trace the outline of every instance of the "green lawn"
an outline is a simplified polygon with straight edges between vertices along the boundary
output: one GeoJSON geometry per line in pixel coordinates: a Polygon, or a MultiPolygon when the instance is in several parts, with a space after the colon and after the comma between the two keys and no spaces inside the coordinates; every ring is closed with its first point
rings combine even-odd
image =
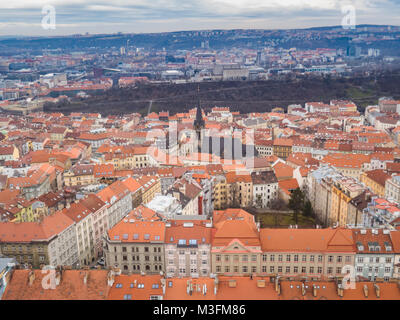
{"type": "MultiPolygon", "coordinates": [[[[263,214],[258,214],[257,217],[261,222],[261,226],[274,226],[275,224],[275,218],[273,214],[265,213],[263,214]]],[[[278,221],[278,225],[283,226],[293,225],[296,223],[295,222],[292,215],[285,214],[281,214],[283,215],[280,215],[280,219],[278,221]]],[[[311,226],[315,223],[313,218],[305,217],[299,213],[298,218],[298,225],[301,226],[311,226]]]]}

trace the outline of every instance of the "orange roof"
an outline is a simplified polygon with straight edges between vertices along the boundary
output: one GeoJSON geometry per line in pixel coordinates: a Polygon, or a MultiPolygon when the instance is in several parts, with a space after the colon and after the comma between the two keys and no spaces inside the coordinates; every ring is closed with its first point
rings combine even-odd
{"type": "Polygon", "coordinates": [[[214,292],[214,279],[206,277],[191,279],[193,278],[172,278],[166,279],[166,292],[164,298],[166,300],[213,300],[216,298],[214,292]],[[187,285],[191,282],[193,287],[193,291],[191,295],[187,293],[187,285]],[[205,294],[203,294],[203,288],[205,285],[207,289],[205,294]],[[196,289],[200,286],[200,292],[196,289]]]}
{"type": "Polygon", "coordinates": [[[30,242],[33,240],[47,240],[60,233],[73,224],[73,220],[68,217],[60,212],[56,212],[55,214],[45,217],[41,223],[31,222],[24,222],[18,223],[6,222],[0,223],[0,242],[30,242]]]}
{"type": "Polygon", "coordinates": [[[130,214],[108,231],[108,236],[111,241],[116,241],[134,243],[138,242],[143,243],[160,243],[164,242],[165,236],[165,223],[161,221],[147,221],[135,220],[138,218],[131,212],[130,214]]]}
{"type": "Polygon", "coordinates": [[[299,188],[299,185],[297,179],[293,178],[294,179],[290,179],[278,181],[279,189],[283,190],[286,193],[290,195],[291,192],[289,191],[299,188]]]}
{"type": "Polygon", "coordinates": [[[66,270],[62,271],[61,280],[60,284],[54,289],[44,289],[42,283],[43,278],[49,275],[49,271],[41,272],[44,270],[33,270],[35,278],[31,286],[27,283],[30,270],[24,270],[15,270],[8,284],[2,299],[7,300],[105,300],[108,295],[109,288],[107,284],[107,270],[66,270]],[[87,284],[84,283],[85,274],[87,274],[87,284]]]}
{"type": "Polygon", "coordinates": [[[293,177],[293,173],[294,169],[285,163],[279,162],[273,166],[273,169],[278,180],[287,179],[289,179],[293,177]]]}
{"type": "Polygon", "coordinates": [[[171,221],[171,226],[166,228],[165,242],[168,244],[172,243],[177,244],[179,240],[185,240],[188,244],[190,240],[197,240],[197,244],[211,243],[211,236],[213,228],[206,226],[207,222],[211,224],[211,221],[207,220],[200,221],[192,220],[190,221],[171,221]]]}
{"type": "Polygon", "coordinates": [[[273,282],[272,284],[269,277],[254,277],[251,280],[250,277],[240,277],[238,276],[234,277],[222,276],[218,278],[218,282],[217,300],[278,300],[279,296],[275,290],[275,286],[273,282]]]}
{"type": "Polygon", "coordinates": [[[305,291],[305,296],[302,295],[302,286],[305,282],[297,281],[281,281],[281,292],[280,299],[283,300],[400,300],[397,283],[387,283],[389,282],[376,283],[380,290],[380,298],[377,297],[374,283],[370,282],[355,282],[355,289],[347,289],[343,291],[343,297],[340,297],[337,292],[337,286],[335,282],[331,281],[310,281],[306,282],[304,287],[305,291]],[[364,287],[366,287],[368,291],[368,297],[365,297],[364,291],[364,287]],[[315,285],[316,291],[316,297],[313,296],[313,289],[315,285]]]}
{"type": "Polygon", "coordinates": [[[336,229],[330,228],[328,229],[260,229],[260,235],[261,243],[263,252],[326,252],[344,252],[355,253],[355,247],[351,229],[338,228],[336,229]]]}
{"type": "Polygon", "coordinates": [[[150,296],[161,296],[163,295],[160,275],[149,275],[143,276],[136,274],[132,275],[120,275],[115,277],[113,285],[109,291],[108,300],[150,300],[150,296]]]}

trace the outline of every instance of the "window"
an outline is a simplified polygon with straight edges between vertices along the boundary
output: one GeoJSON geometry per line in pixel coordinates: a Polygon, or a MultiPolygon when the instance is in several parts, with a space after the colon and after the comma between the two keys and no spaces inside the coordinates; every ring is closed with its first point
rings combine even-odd
{"type": "Polygon", "coordinates": [[[314,262],[314,255],[311,255],[310,258],[310,262],[314,262]]]}
{"type": "Polygon", "coordinates": [[[262,272],[265,273],[267,272],[267,266],[263,265],[265,266],[262,266],[262,272]]]}
{"type": "Polygon", "coordinates": [[[283,255],[278,255],[278,261],[281,262],[283,261],[283,255]]]}
{"type": "Polygon", "coordinates": [[[328,267],[327,272],[328,274],[332,274],[333,272],[333,268],[332,267],[328,267]]]}
{"type": "Polygon", "coordinates": [[[274,266],[270,266],[270,272],[273,273],[274,271],[274,266]]]}
{"type": "Polygon", "coordinates": [[[216,266],[216,272],[219,273],[221,272],[221,266],[216,266]]]}
{"type": "Polygon", "coordinates": [[[130,294],[125,294],[124,296],[124,300],[132,300],[132,295],[130,294]]]}
{"type": "Polygon", "coordinates": [[[282,266],[278,266],[278,273],[282,273],[282,266]]]}
{"type": "Polygon", "coordinates": [[[245,262],[249,261],[248,260],[248,256],[247,255],[243,255],[242,257],[242,261],[245,262]]]}
{"type": "Polygon", "coordinates": [[[290,268],[291,267],[287,266],[285,271],[286,273],[290,273],[290,268]]]}
{"type": "Polygon", "coordinates": [[[313,274],[314,272],[314,267],[310,267],[310,274],[313,274]]]}
{"type": "Polygon", "coordinates": [[[242,270],[243,273],[247,273],[248,271],[248,270],[247,266],[243,266],[242,269],[242,270]]]}
{"type": "Polygon", "coordinates": [[[392,258],[386,258],[385,262],[386,260],[386,263],[391,263],[392,262],[392,258]]]}
{"type": "Polygon", "coordinates": [[[230,267],[229,266],[225,266],[225,272],[228,273],[230,272],[230,267]]]}
{"type": "Polygon", "coordinates": [[[216,255],[216,260],[217,262],[221,261],[221,256],[220,255],[216,255]]]}
{"type": "Polygon", "coordinates": [[[258,261],[257,260],[257,256],[256,255],[252,255],[251,258],[252,262],[258,261]]]}
{"type": "Polygon", "coordinates": [[[294,261],[297,262],[298,262],[298,255],[294,255],[294,261]]]}
{"type": "Polygon", "coordinates": [[[318,267],[317,272],[319,274],[323,273],[322,272],[322,267],[318,267]]]}
{"type": "Polygon", "coordinates": [[[274,262],[275,258],[275,255],[271,254],[273,255],[270,255],[270,261],[273,262],[274,262]]]}
{"type": "Polygon", "coordinates": [[[287,255],[286,260],[288,262],[292,261],[291,260],[291,256],[289,255],[287,255]]]}
{"type": "Polygon", "coordinates": [[[328,262],[331,263],[333,262],[333,256],[329,256],[328,258],[328,262]]]}
{"type": "Polygon", "coordinates": [[[324,256],[320,255],[318,257],[318,262],[322,262],[323,257],[324,256]]]}
{"type": "Polygon", "coordinates": [[[341,272],[341,268],[339,267],[337,267],[336,272],[336,274],[340,274],[341,272]]]}
{"type": "Polygon", "coordinates": [[[337,256],[337,262],[340,263],[342,262],[342,256],[337,256]]]}
{"type": "Polygon", "coordinates": [[[298,267],[294,267],[294,271],[292,272],[297,273],[298,273],[298,267]]]}
{"type": "Polygon", "coordinates": [[[346,256],[345,261],[347,262],[351,262],[351,256],[346,256]]]}
{"type": "Polygon", "coordinates": [[[267,261],[267,256],[268,255],[264,254],[262,256],[262,261],[265,262],[267,261]]]}

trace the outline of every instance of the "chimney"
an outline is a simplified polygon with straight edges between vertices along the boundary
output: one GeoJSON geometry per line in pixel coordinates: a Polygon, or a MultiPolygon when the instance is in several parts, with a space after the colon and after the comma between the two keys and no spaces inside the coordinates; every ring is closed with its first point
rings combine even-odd
{"type": "Polygon", "coordinates": [[[84,285],[87,285],[88,280],[89,276],[89,272],[87,271],[86,270],[84,274],[83,281],[84,285]]]}
{"type": "Polygon", "coordinates": [[[369,286],[365,285],[363,286],[363,290],[365,298],[368,298],[368,287],[369,286]]]}
{"type": "Polygon", "coordinates": [[[313,285],[313,289],[312,293],[313,291],[313,296],[316,297],[317,297],[317,288],[315,284],[313,285]]]}
{"type": "Polygon", "coordinates": [[[107,282],[109,287],[112,287],[115,280],[115,276],[113,270],[110,270],[107,276],[107,282]]]}
{"type": "Polygon", "coordinates": [[[344,290],[342,284],[338,283],[337,284],[337,293],[339,297],[343,297],[344,293],[344,290]]]}
{"type": "Polygon", "coordinates": [[[216,295],[218,291],[218,287],[219,283],[218,275],[216,275],[214,281],[214,295],[216,295]]]}
{"type": "Polygon", "coordinates": [[[62,276],[61,271],[56,271],[55,279],[55,283],[57,287],[58,286],[60,285],[62,276]]]}
{"type": "Polygon", "coordinates": [[[161,281],[160,279],[163,292],[163,295],[165,295],[166,289],[166,282],[165,278],[161,278],[161,281]]]}
{"type": "Polygon", "coordinates": [[[374,284],[375,291],[377,298],[380,298],[380,287],[376,284],[374,284]]]}
{"type": "Polygon", "coordinates": [[[28,275],[28,282],[29,286],[32,286],[35,279],[35,274],[34,270],[31,270],[28,275]]]}
{"type": "Polygon", "coordinates": [[[275,279],[275,290],[278,294],[279,295],[280,295],[281,289],[279,278],[278,275],[275,279]]]}

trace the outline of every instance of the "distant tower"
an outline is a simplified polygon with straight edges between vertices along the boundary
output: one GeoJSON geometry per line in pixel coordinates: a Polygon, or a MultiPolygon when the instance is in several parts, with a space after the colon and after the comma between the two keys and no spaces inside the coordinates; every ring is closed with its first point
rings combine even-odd
{"type": "MultiPolygon", "coordinates": [[[[196,118],[194,122],[194,128],[196,132],[198,144],[197,152],[199,152],[201,151],[202,141],[202,131],[205,127],[205,122],[203,118],[201,106],[200,99],[198,99],[198,105],[196,113],[196,118]]],[[[200,90],[200,89],[198,86],[198,94],[200,90]]]]}
{"type": "Polygon", "coordinates": [[[257,66],[261,66],[261,59],[262,59],[261,55],[261,51],[258,51],[257,53],[256,64],[257,66]]]}

